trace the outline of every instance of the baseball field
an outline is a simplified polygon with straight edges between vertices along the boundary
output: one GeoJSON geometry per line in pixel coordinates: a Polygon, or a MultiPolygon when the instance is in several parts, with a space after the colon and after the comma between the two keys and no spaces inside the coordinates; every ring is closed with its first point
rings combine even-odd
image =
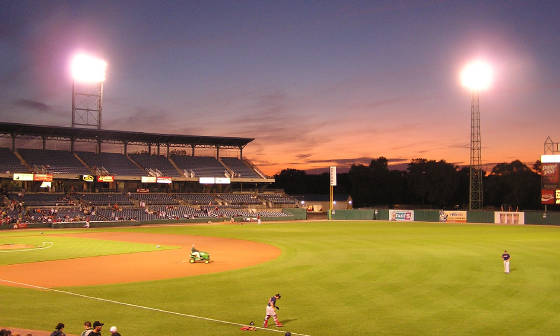
{"type": "Polygon", "coordinates": [[[117,325],[122,335],[169,335],[229,336],[248,334],[239,328],[253,320],[258,327],[262,326],[266,302],[275,293],[281,293],[279,316],[284,328],[257,329],[259,335],[283,335],[287,330],[295,335],[554,335],[560,328],[560,227],[422,223],[402,223],[374,221],[296,222],[254,224],[225,224],[73,230],[36,230],[0,232],[0,326],[50,331],[58,322],[66,323],[66,333],[80,334],[84,320],[105,322],[104,334],[108,334],[109,325],[117,325]],[[199,250],[211,252],[212,262],[191,264],[185,259],[193,242],[199,250]],[[505,248],[512,255],[511,274],[504,274],[500,256],[505,248]]]}

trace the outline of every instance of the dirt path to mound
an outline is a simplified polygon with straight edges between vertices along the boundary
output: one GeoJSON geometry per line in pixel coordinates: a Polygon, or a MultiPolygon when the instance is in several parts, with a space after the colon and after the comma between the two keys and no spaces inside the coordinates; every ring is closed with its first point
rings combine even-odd
{"type": "MultiPolygon", "coordinates": [[[[270,245],[242,240],[197,236],[119,232],[101,232],[97,233],[69,234],[63,236],[97,239],[181,246],[181,249],[92,257],[0,266],[0,278],[45,287],[83,286],[156,280],[175,278],[232,270],[254,265],[277,258],[281,253],[280,249],[270,245]],[[210,264],[190,264],[187,259],[193,242],[199,250],[210,252],[212,261],[210,264]]],[[[8,285],[4,281],[0,285],[8,285]]]]}

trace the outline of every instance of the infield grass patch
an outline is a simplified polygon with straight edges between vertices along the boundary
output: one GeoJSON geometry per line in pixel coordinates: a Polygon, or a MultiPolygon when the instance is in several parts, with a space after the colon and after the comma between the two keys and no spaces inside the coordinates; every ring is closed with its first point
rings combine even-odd
{"type": "Polygon", "coordinates": [[[85,238],[68,237],[45,234],[36,234],[30,235],[4,235],[0,232],[0,245],[9,244],[20,244],[31,245],[27,248],[11,250],[0,250],[0,265],[4,265],[25,263],[54,260],[88,257],[107,255],[131,253],[170,249],[177,248],[172,246],[161,246],[158,248],[153,244],[126,242],[85,238]]]}

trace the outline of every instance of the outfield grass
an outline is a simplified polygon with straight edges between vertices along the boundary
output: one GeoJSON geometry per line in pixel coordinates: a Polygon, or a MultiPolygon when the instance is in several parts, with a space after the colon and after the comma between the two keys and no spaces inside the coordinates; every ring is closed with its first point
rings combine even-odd
{"type": "MultiPolygon", "coordinates": [[[[280,319],[285,322],[284,330],[317,336],[328,335],[555,335],[560,328],[560,297],[557,293],[560,287],[560,227],[550,227],[423,223],[341,222],[326,222],[231,225],[199,225],[180,227],[105,229],[109,231],[127,231],[217,236],[266,242],[280,247],[283,252],[279,259],[245,269],[178,279],[129,284],[66,288],[72,292],[234,322],[246,323],[252,320],[261,325],[267,299],[276,292],[282,293],[280,319]],[[504,275],[500,255],[506,247],[512,255],[511,274],[504,275]]],[[[84,320],[102,320],[106,327],[117,325],[124,335],[184,335],[215,336],[246,335],[239,327],[71,296],[59,293],[18,288],[0,287],[0,296],[7,305],[0,309],[0,324],[50,330],[58,321],[66,324],[65,332],[78,333],[84,320]]],[[[258,331],[258,335],[284,335],[278,333],[258,331]]],[[[202,263],[193,266],[185,263],[185,267],[205,267],[202,263]]]]}
{"type": "MultiPolygon", "coordinates": [[[[145,252],[157,250],[179,248],[171,246],[161,246],[158,248],[152,244],[113,241],[87,238],[81,238],[58,236],[53,235],[52,231],[45,234],[37,231],[17,231],[24,234],[17,235],[12,232],[0,233],[0,245],[9,244],[25,244],[31,247],[20,250],[0,250],[0,265],[13,264],[86,257],[128,253],[145,252]]],[[[64,233],[64,231],[57,231],[57,233],[64,233]]]]}

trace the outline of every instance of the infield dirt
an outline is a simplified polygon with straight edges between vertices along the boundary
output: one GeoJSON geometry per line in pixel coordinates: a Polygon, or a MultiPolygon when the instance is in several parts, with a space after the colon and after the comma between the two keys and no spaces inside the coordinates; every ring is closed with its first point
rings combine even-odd
{"type": "Polygon", "coordinates": [[[251,266],[277,258],[281,252],[279,248],[269,245],[250,241],[200,236],[175,235],[163,234],[119,232],[101,232],[97,233],[67,234],[63,236],[70,237],[146,243],[150,244],[180,246],[178,249],[114,255],[60,260],[0,266],[0,273],[3,279],[44,287],[60,287],[97,285],[158,280],[191,276],[209,273],[214,273],[251,266]],[[212,261],[208,264],[189,264],[188,257],[193,242],[199,250],[210,252],[212,261]]]}

